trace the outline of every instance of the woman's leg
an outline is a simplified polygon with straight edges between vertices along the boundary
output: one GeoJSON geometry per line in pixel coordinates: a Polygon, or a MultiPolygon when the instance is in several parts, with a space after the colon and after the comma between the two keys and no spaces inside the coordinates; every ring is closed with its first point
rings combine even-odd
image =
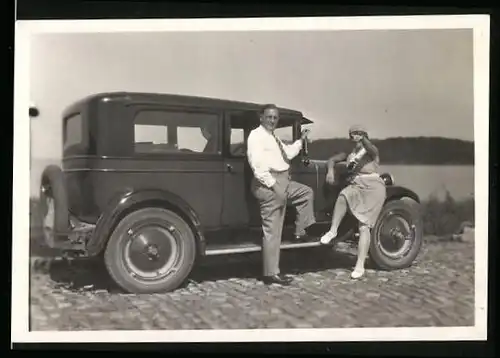
{"type": "Polygon", "coordinates": [[[367,258],[370,244],[370,234],[371,236],[370,228],[367,224],[359,223],[359,239],[357,261],[354,270],[350,276],[355,279],[363,276],[365,268],[364,267],[366,259],[367,258]]]}
{"type": "Polygon", "coordinates": [[[322,236],[320,240],[322,244],[327,244],[337,236],[337,232],[341,221],[345,215],[347,211],[347,201],[344,195],[339,195],[335,205],[332,217],[332,222],[330,230],[322,236]]]}

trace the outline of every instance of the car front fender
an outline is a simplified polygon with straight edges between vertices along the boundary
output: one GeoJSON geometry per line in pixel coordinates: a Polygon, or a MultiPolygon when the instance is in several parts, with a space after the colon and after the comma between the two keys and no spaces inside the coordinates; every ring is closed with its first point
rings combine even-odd
{"type": "Polygon", "coordinates": [[[114,197],[107,206],[97,221],[92,239],[87,244],[87,252],[89,256],[95,256],[102,252],[112,232],[118,223],[123,217],[131,212],[141,208],[150,206],[163,207],[172,210],[184,218],[193,230],[197,241],[198,253],[203,255],[205,251],[205,239],[201,227],[201,223],[196,213],[190,205],[177,195],[168,191],[153,189],[144,189],[136,191],[131,189],[114,197]]]}
{"type": "Polygon", "coordinates": [[[419,196],[413,191],[407,188],[400,186],[395,186],[391,185],[386,187],[386,201],[396,200],[401,198],[404,197],[408,197],[414,200],[418,203],[420,203],[421,202],[419,196]]]}

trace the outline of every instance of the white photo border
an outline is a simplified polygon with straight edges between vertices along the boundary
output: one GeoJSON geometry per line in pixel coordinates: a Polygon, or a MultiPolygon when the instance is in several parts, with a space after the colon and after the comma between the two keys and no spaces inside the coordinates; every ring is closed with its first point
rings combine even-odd
{"type": "Polygon", "coordinates": [[[487,340],[487,306],[489,163],[489,75],[490,15],[419,15],[413,16],[306,17],[288,18],[179,19],[115,20],[58,20],[16,21],[15,33],[14,138],[13,200],[12,313],[11,337],[13,343],[30,342],[240,342],[259,341],[263,342],[358,341],[400,341],[487,340]],[[475,194],[475,327],[386,328],[284,329],[226,330],[104,331],[42,331],[29,332],[29,252],[30,138],[28,110],[30,103],[30,42],[33,35],[44,33],[60,33],[200,31],[295,31],[300,30],[321,31],[344,30],[461,29],[473,29],[474,73],[475,194]]]}

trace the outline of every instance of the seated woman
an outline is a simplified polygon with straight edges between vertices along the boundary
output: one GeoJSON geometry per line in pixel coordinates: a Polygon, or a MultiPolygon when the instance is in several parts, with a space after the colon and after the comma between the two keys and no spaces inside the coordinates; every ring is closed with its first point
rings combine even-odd
{"type": "Polygon", "coordinates": [[[369,251],[371,229],[374,225],[382,209],[386,196],[386,186],[378,174],[379,156],[378,149],[370,142],[366,131],[363,127],[356,125],[349,128],[349,136],[355,145],[349,156],[344,153],[335,156],[329,159],[326,181],[331,185],[334,181],[334,167],[336,163],[346,161],[348,173],[347,186],[341,191],[335,204],[330,230],[324,234],[320,240],[322,244],[329,244],[337,235],[337,230],[348,208],[359,223],[359,241],[357,262],[351,276],[353,278],[360,278],[364,273],[364,264],[369,251]]]}

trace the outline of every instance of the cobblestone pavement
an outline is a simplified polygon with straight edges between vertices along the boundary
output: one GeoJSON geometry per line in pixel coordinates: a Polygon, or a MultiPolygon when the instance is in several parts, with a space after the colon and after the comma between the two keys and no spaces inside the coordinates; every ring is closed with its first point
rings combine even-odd
{"type": "Polygon", "coordinates": [[[368,270],[365,279],[353,281],[349,275],[355,259],[351,251],[326,253],[317,249],[288,252],[282,254],[282,270],[296,278],[290,287],[266,286],[255,279],[260,270],[260,254],[212,258],[195,270],[186,286],[167,294],[137,295],[121,293],[109,280],[103,268],[90,263],[53,262],[50,267],[34,266],[31,279],[31,330],[62,330],[211,329],[295,328],[382,327],[421,326],[465,326],[474,324],[474,244],[462,242],[437,242],[427,241],[412,268],[393,272],[368,270]]]}

